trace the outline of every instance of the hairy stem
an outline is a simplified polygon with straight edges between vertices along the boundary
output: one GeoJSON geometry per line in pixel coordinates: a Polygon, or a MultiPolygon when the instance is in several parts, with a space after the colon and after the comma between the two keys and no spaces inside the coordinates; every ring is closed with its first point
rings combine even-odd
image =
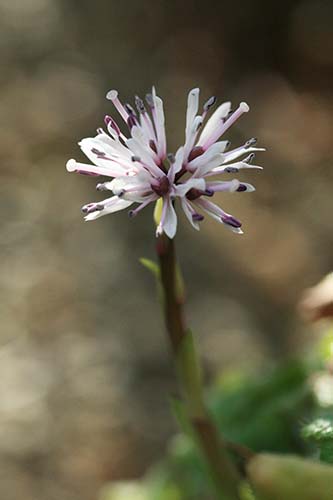
{"type": "Polygon", "coordinates": [[[185,401],[188,415],[195,438],[202,454],[206,461],[216,488],[217,498],[222,500],[239,500],[238,486],[239,478],[238,473],[231,460],[227,451],[226,446],[218,432],[215,425],[206,409],[204,401],[199,361],[194,346],[190,330],[186,328],[183,311],[184,299],[184,292],[180,272],[176,259],[174,242],[164,235],[157,239],[157,250],[160,266],[161,280],[163,292],[165,321],[177,370],[185,401]]]}

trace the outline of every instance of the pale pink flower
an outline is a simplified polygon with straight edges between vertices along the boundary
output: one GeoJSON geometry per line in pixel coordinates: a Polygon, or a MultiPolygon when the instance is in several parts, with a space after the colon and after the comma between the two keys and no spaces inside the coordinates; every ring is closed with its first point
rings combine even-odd
{"type": "Polygon", "coordinates": [[[202,210],[237,233],[242,233],[240,222],[231,215],[225,212],[209,199],[218,191],[239,192],[253,191],[254,187],[250,184],[241,182],[235,179],[227,181],[209,180],[214,176],[224,173],[234,173],[242,169],[261,169],[262,167],[252,164],[255,151],[261,151],[265,149],[255,147],[256,139],[251,139],[236,149],[228,150],[230,142],[218,140],[241,115],[249,110],[248,104],[242,102],[233,113],[229,102],[221,104],[202,128],[203,123],[210,109],[215,103],[215,97],[210,98],[204,105],[202,112],[198,114],[199,106],[199,88],[189,91],[186,117],[185,144],[177,150],[175,155],[167,154],[167,150],[163,104],[153,88],[152,94],[146,96],[149,112],[141,99],[136,97],[135,102],[138,113],[128,104],[123,105],[119,100],[117,91],[113,90],[107,94],[129,129],[129,138],[124,134],[113,118],[105,116],[106,131],[100,128],[95,137],[83,139],[78,145],[93,164],[84,164],[71,159],[67,163],[67,170],[87,175],[109,177],[113,180],[97,184],[98,191],[111,191],[114,195],[102,201],[85,205],[82,210],[85,214],[85,220],[93,220],[110,213],[125,209],[136,203],[136,207],[128,212],[132,218],[149,204],[161,198],[163,202],[160,220],[156,232],[157,236],[164,233],[171,238],[175,237],[177,226],[177,217],[174,205],[177,198],[190,224],[199,230],[199,222],[205,217],[201,214],[202,210]]]}

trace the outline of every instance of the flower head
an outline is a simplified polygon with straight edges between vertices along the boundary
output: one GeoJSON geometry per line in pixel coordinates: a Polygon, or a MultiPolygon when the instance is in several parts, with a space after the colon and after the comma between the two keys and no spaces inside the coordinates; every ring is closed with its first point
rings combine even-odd
{"type": "Polygon", "coordinates": [[[117,91],[111,90],[107,95],[124,121],[129,131],[127,135],[123,133],[115,120],[107,115],[104,120],[106,129],[98,128],[96,137],[83,139],[78,145],[93,164],[80,163],[72,159],[67,162],[67,171],[93,176],[101,176],[113,179],[97,184],[97,191],[111,191],[113,195],[105,200],[85,205],[82,209],[86,220],[93,220],[107,214],[122,210],[136,204],[129,212],[130,217],[134,217],[146,206],[161,199],[163,203],[160,220],[156,232],[157,236],[164,233],[171,238],[175,236],[177,225],[177,216],[174,206],[177,199],[190,223],[195,229],[199,229],[199,224],[204,218],[202,211],[237,233],[242,233],[240,222],[211,201],[215,193],[224,191],[235,192],[253,191],[254,187],[250,184],[241,182],[235,179],[222,181],[210,179],[221,174],[235,173],[242,169],[261,169],[262,167],[252,164],[255,151],[261,151],[265,149],[255,147],[256,139],[251,139],[238,148],[230,150],[228,141],[220,139],[240,116],[249,111],[248,105],[242,101],[236,110],[231,113],[231,102],[226,102],[220,105],[203,126],[205,119],[216,100],[213,96],[205,104],[199,113],[199,88],[189,91],[186,117],[185,142],[177,151],[175,155],[167,153],[164,110],[162,101],[153,87],[152,93],[146,96],[146,106],[143,100],[136,96],[135,103],[137,111],[129,104],[123,105],[119,99],[117,91]]]}

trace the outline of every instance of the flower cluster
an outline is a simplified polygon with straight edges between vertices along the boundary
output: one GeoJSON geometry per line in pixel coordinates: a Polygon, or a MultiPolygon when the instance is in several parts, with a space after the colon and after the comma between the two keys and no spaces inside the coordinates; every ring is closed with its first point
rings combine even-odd
{"type": "Polygon", "coordinates": [[[96,137],[83,139],[78,145],[93,165],[80,163],[72,159],[67,162],[67,171],[88,175],[112,178],[111,180],[97,184],[97,191],[111,191],[113,195],[105,200],[85,205],[82,209],[86,220],[94,220],[104,215],[128,208],[135,203],[139,205],[129,211],[130,217],[134,217],[146,206],[161,199],[162,205],[160,220],[156,232],[157,236],[164,233],[170,238],[174,238],[177,227],[177,217],[174,206],[177,198],[190,224],[199,230],[199,224],[204,218],[202,212],[206,213],[235,232],[242,233],[241,222],[210,201],[216,192],[247,192],[255,190],[253,185],[235,180],[210,180],[220,174],[237,172],[242,169],[261,169],[262,167],[252,164],[255,151],[261,151],[265,149],[255,147],[256,139],[251,139],[237,149],[230,149],[230,142],[220,139],[242,114],[249,111],[249,106],[243,101],[235,111],[231,111],[231,102],[226,102],[221,104],[204,124],[206,117],[216,101],[215,96],[208,99],[199,113],[199,89],[195,88],[189,92],[186,117],[185,142],[177,151],[175,155],[167,153],[167,149],[163,103],[153,87],[152,92],[146,96],[146,106],[143,100],[136,96],[135,103],[136,110],[129,104],[123,105],[119,99],[117,91],[111,90],[107,95],[124,121],[129,131],[129,137],[126,136],[113,118],[107,115],[104,120],[107,131],[99,127],[96,137]]]}

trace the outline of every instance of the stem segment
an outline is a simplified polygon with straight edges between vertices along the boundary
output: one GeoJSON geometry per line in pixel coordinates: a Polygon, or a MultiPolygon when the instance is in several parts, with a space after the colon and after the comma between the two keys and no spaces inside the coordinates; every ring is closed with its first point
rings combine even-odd
{"type": "Polygon", "coordinates": [[[238,473],[232,462],[213,422],[206,409],[203,396],[200,368],[191,333],[186,327],[183,313],[184,293],[180,271],[177,265],[174,245],[174,241],[163,235],[157,239],[157,250],[160,266],[161,280],[163,291],[165,321],[178,374],[187,407],[188,416],[198,445],[209,467],[219,500],[239,500],[238,485],[239,480],[238,473]]]}

